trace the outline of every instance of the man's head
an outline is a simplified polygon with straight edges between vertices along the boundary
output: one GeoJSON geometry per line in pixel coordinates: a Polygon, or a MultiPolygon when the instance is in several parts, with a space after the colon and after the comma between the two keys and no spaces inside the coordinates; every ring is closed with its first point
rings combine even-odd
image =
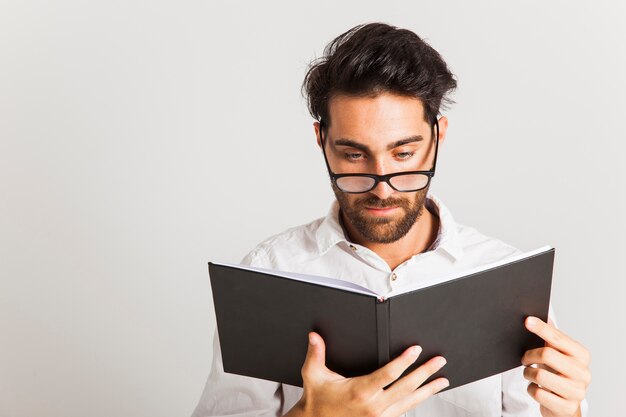
{"type": "MultiPolygon", "coordinates": [[[[434,161],[435,133],[434,127],[441,105],[451,101],[445,95],[456,87],[456,82],[440,55],[413,32],[384,24],[376,23],[356,27],[334,39],[326,48],[323,57],[312,64],[304,80],[303,88],[312,116],[323,123],[323,133],[318,122],[314,123],[320,147],[322,138],[330,169],[335,173],[371,173],[381,175],[399,172],[431,169],[434,161]]],[[[344,217],[364,240],[376,243],[391,243],[406,235],[422,213],[428,187],[416,192],[397,192],[383,181],[370,191],[359,194],[348,194],[332,185],[344,217]]],[[[441,143],[445,135],[447,121],[443,116],[439,121],[441,143]]]]}

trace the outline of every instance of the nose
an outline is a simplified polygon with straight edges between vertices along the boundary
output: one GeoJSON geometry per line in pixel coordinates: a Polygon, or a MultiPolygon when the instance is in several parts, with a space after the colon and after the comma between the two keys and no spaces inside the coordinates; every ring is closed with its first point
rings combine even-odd
{"type": "MultiPolygon", "coordinates": [[[[375,188],[370,191],[370,193],[374,194],[380,199],[385,199],[392,195],[395,191],[387,182],[383,181],[379,181],[375,188]]],[[[386,171],[385,167],[381,161],[377,161],[374,172],[378,175],[385,175],[386,171]]]]}
{"type": "Polygon", "coordinates": [[[380,181],[376,186],[376,187],[369,192],[375,195],[380,199],[385,199],[392,195],[395,191],[384,181],[380,181]]]}

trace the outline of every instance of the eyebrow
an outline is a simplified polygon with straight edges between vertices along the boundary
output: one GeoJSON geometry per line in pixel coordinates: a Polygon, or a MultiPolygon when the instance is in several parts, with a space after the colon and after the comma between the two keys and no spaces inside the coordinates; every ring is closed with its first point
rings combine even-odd
{"type": "MultiPolygon", "coordinates": [[[[339,138],[334,141],[335,146],[347,146],[355,148],[369,153],[370,151],[369,147],[354,140],[346,138],[339,138]]],[[[387,150],[391,150],[398,147],[411,143],[422,141],[423,137],[421,135],[417,135],[398,140],[387,145],[387,150]]]]}

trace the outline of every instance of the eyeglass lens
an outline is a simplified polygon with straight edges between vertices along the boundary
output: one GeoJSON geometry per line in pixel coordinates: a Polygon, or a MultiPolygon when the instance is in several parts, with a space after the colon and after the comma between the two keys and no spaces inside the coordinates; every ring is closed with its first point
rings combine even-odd
{"type": "MultiPolygon", "coordinates": [[[[424,174],[409,174],[405,175],[399,175],[389,178],[389,184],[398,191],[416,191],[423,188],[428,184],[429,176],[424,174]]],[[[337,178],[335,182],[338,188],[346,192],[363,192],[368,191],[374,188],[376,182],[375,178],[364,176],[347,176],[337,178]]]]}

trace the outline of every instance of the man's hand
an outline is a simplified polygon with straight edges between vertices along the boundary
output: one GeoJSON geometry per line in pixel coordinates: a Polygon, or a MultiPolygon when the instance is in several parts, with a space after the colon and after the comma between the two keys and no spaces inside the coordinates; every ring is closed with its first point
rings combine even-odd
{"type": "Polygon", "coordinates": [[[418,346],[410,347],[389,363],[368,375],[352,378],[346,378],[328,369],[325,365],[325,343],[319,334],[310,332],[308,351],[302,370],[304,394],[300,400],[285,417],[298,416],[332,417],[355,416],[398,417],[449,385],[445,378],[438,378],[423,386],[424,381],[445,365],[445,360],[442,356],[435,357],[402,378],[386,389],[383,388],[397,380],[401,375],[418,357],[422,349],[418,346]]]}
{"type": "Polygon", "coordinates": [[[526,366],[523,376],[531,382],[528,387],[528,392],[540,405],[541,414],[545,417],[580,416],[580,405],[585,396],[591,377],[589,369],[590,354],[588,350],[552,325],[552,323],[548,324],[535,317],[527,317],[525,324],[527,329],[541,337],[546,342],[544,347],[527,351],[522,358],[522,364],[526,366]],[[535,363],[539,367],[530,367],[535,363]]]}

